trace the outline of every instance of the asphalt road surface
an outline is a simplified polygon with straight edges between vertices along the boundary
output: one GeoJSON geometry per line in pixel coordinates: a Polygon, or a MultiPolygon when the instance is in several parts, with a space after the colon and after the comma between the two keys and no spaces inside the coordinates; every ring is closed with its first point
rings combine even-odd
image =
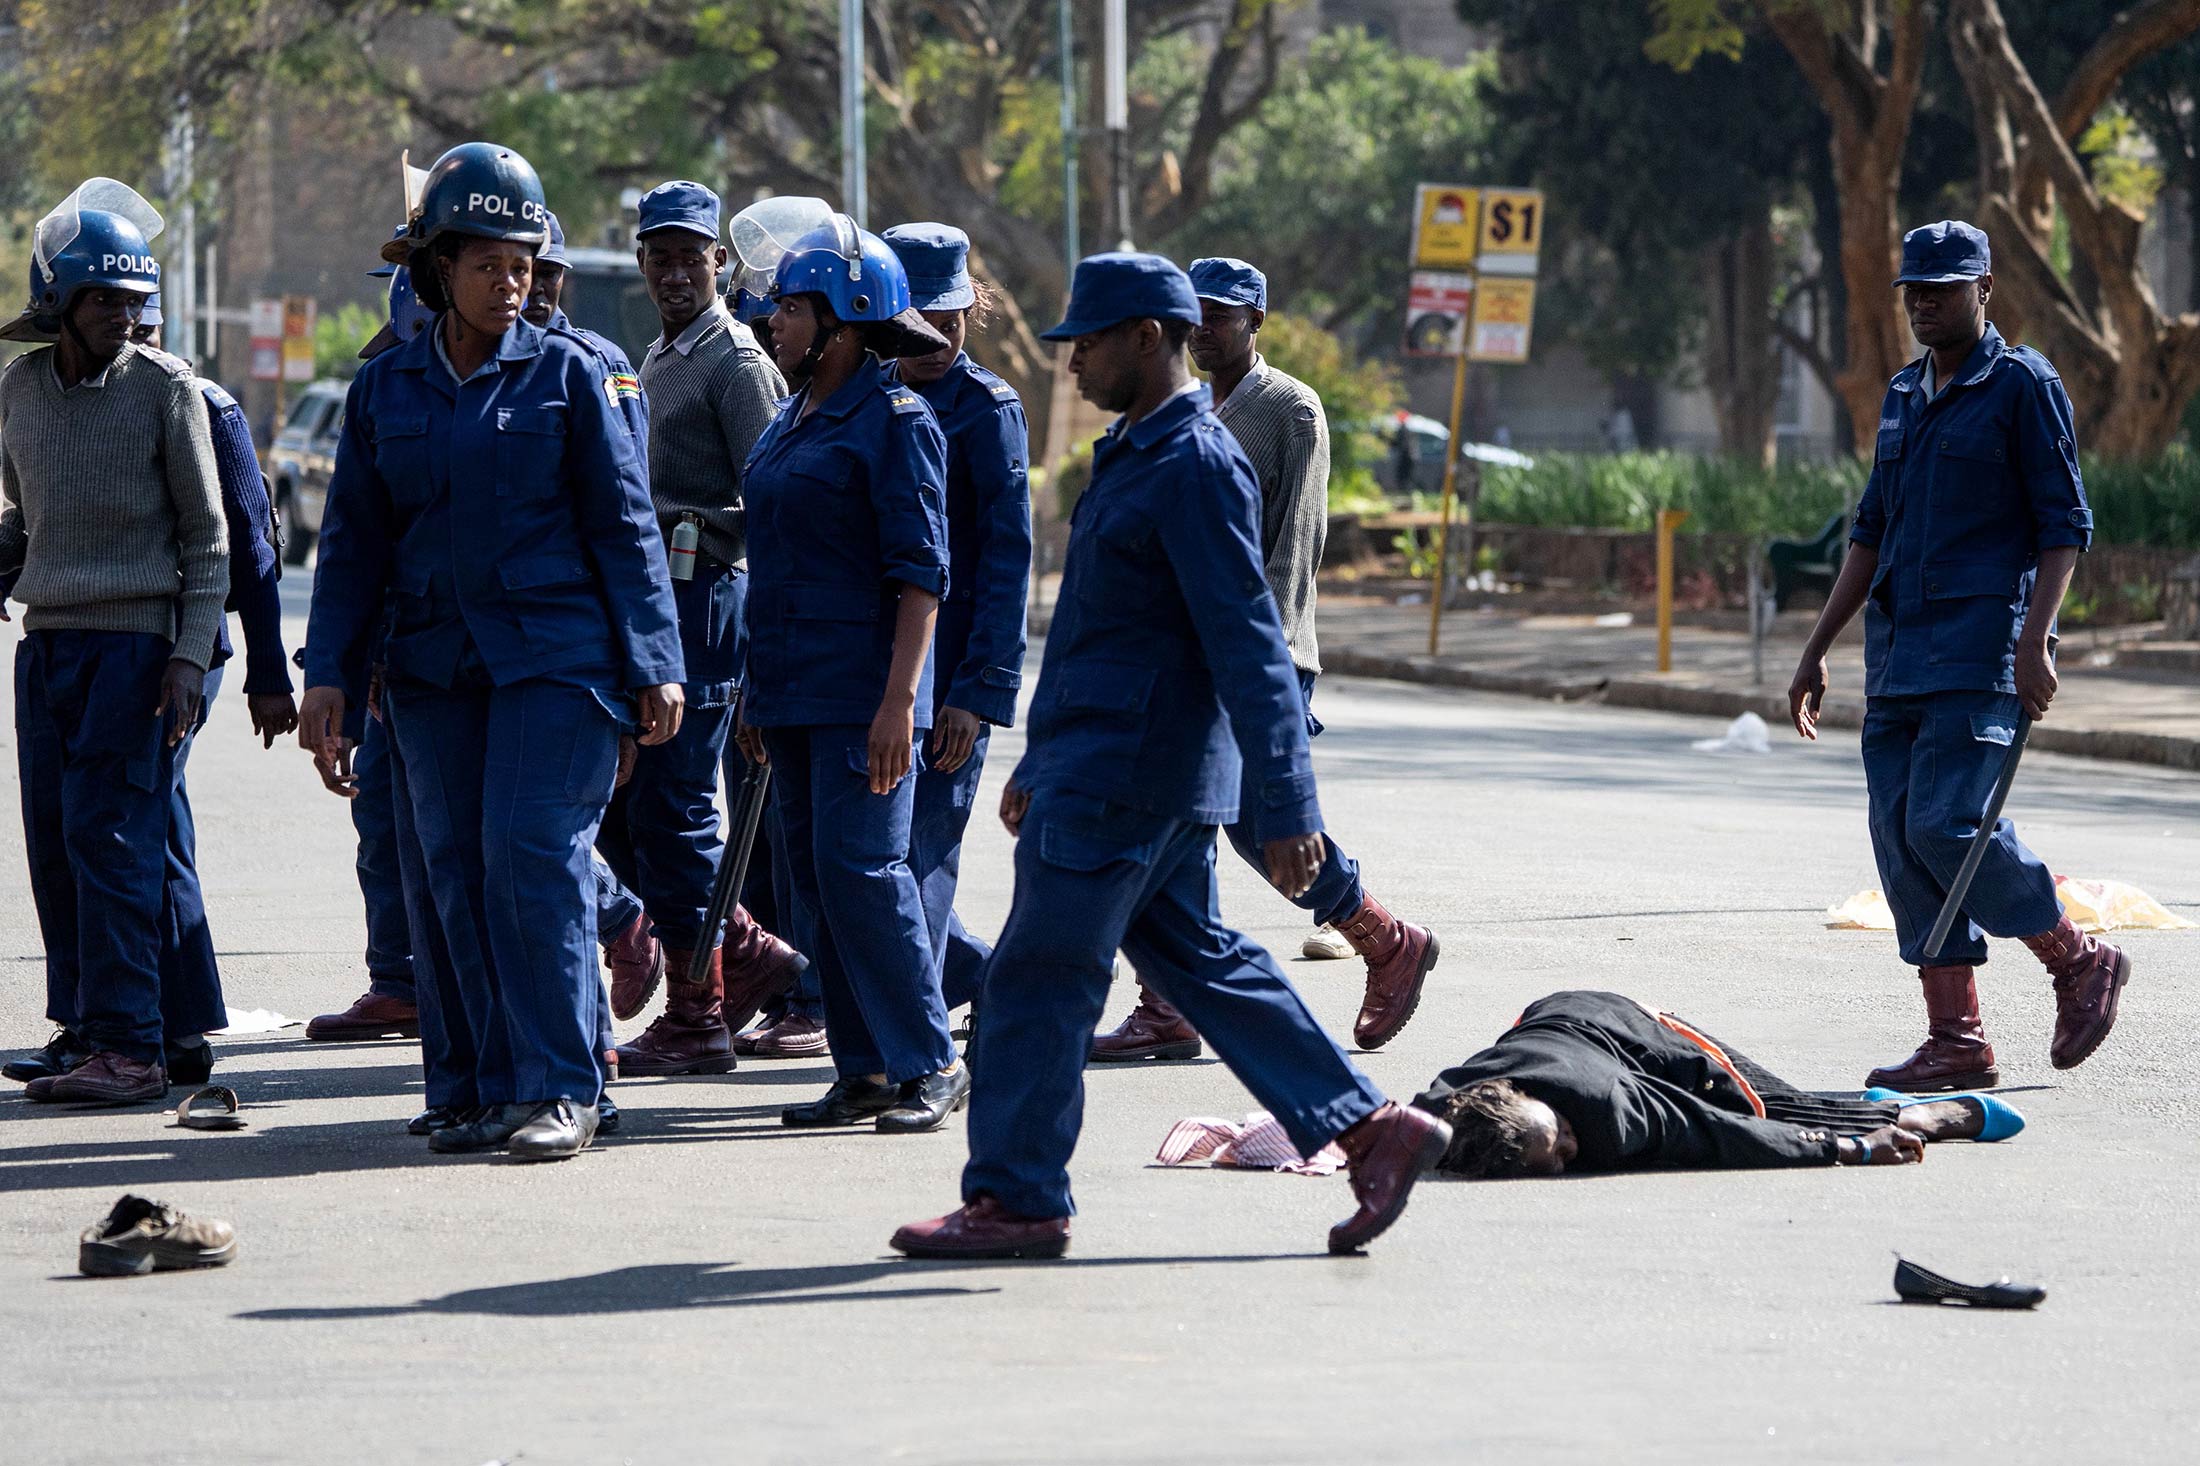
{"type": "MultiPolygon", "coordinates": [[[[1216,1061],[1091,1072],[1071,1259],[1007,1267],[909,1263],[886,1250],[892,1228],[955,1204],[963,1124],[923,1138],[785,1132],[777,1109],[823,1090],[826,1063],[750,1064],[729,1077],[623,1084],[626,1133],[560,1166],[434,1156],[399,1127],[421,1102],[413,1045],[311,1046],[296,1029],[221,1042],[217,1077],[243,1092],[252,1128],[234,1135],[183,1132],[152,1111],[71,1112],[0,1099],[0,1458],[10,1462],[401,1463],[1566,1461],[1906,1462],[2189,1461],[2200,1415],[2193,1028],[2200,933],[2132,935],[2136,972],[2116,1035],[2081,1071],[2051,1070],[2047,980],[2019,945],[2001,942],[1981,984],[2008,1091],[2032,1126],[2011,1144],[1935,1146],[1922,1167],[1424,1185],[1400,1225],[1363,1258],[1324,1256],[1324,1229],[1351,1209],[1344,1180],[1155,1168],[1150,1157],[1177,1118],[1243,1115],[1250,1100],[1216,1061]],[[75,1237],[127,1189],[235,1221],[242,1254],[227,1270],[91,1282],[74,1276],[75,1237]],[[1889,1282],[1896,1251],[1967,1280],[2012,1274],[2049,1290],[2035,1314],[1896,1307],[1889,1282]]],[[[1440,929],[1445,952],[1414,1025],[1364,1067],[1400,1098],[1504,1028],[1527,1001],[1559,987],[1611,987],[1677,1011],[1796,1082],[1837,1087],[1908,1051],[1922,1027],[1915,982],[1885,935],[1824,930],[1822,908],[1875,884],[1853,734],[1756,757],[1692,752],[1707,722],[1337,679],[1321,688],[1318,760],[1328,821],[1387,904],[1440,929]]],[[[348,817],[293,746],[261,751],[230,688],[192,760],[209,906],[231,1005],[309,1017],[360,991],[362,928],[348,817]]],[[[2186,915],[2200,915],[2200,780],[2153,769],[2028,757],[2010,811],[2057,872],[2131,880],[2186,915]]],[[[0,1048],[42,1042],[41,962],[10,775],[0,795],[0,1048]]],[[[1280,954],[1334,1033],[1350,1033],[1359,964],[1297,960],[1300,918],[1224,850],[1224,908],[1280,954]]],[[[966,855],[964,917],[993,932],[1009,901],[1009,840],[981,816],[966,855]]],[[[1019,752],[1014,734],[995,739],[983,810],[1019,752]]]]}

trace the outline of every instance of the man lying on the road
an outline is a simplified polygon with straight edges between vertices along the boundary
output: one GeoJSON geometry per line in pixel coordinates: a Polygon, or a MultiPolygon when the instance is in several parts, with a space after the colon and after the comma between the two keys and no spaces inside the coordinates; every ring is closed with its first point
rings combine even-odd
{"type": "Polygon", "coordinates": [[[1437,1168],[1472,1178],[1556,1175],[1563,1171],[1900,1164],[1921,1160],[1926,1141],[2006,1139],[2023,1127],[2021,1115],[1993,1096],[1971,1093],[1922,1102],[1888,1090],[1869,1090],[1862,1098],[1802,1092],[1671,1014],[1656,1013],[1624,995],[1566,990],[1537,1000],[1497,1042],[1443,1073],[1414,1103],[1448,1121],[1454,1135],[1437,1168]]]}

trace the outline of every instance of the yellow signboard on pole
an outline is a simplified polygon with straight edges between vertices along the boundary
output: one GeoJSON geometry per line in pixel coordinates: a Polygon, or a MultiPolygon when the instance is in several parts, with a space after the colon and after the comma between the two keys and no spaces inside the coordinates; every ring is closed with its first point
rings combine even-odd
{"type": "Polygon", "coordinates": [[[1484,190],[1477,264],[1484,274],[1535,276],[1545,221],[1544,199],[1540,190],[1484,190]]]}
{"type": "Polygon", "coordinates": [[[1461,186],[1422,184],[1418,186],[1412,264],[1416,270],[1454,271],[1471,269],[1475,265],[1479,243],[1479,190],[1461,186]]]}
{"type": "Polygon", "coordinates": [[[1474,361],[1523,364],[1528,360],[1536,282],[1533,278],[1483,278],[1475,294],[1467,355],[1474,361]]]}

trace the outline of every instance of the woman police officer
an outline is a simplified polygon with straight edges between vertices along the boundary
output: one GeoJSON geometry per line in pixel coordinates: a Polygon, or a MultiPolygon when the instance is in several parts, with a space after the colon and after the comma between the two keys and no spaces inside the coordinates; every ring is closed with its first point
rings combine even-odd
{"type": "Polygon", "coordinates": [[[759,440],[743,471],[751,552],[748,677],[739,733],[745,755],[770,763],[801,948],[810,955],[822,987],[837,1080],[823,1099],[782,1113],[788,1126],[848,1125],[871,1118],[887,1134],[933,1130],[966,1101],[970,1081],[950,1042],[921,895],[908,862],[918,737],[932,722],[930,643],[948,575],[945,515],[946,441],[930,407],[874,358],[932,354],[947,343],[911,309],[903,266],[881,240],[842,215],[795,242],[776,267],[772,349],[794,392],[759,440]]]}
{"type": "Polygon", "coordinates": [[[438,1152],[506,1148],[523,1158],[569,1157],[594,1139],[602,1074],[596,1040],[599,969],[590,849],[614,784],[621,723],[631,716],[646,743],[663,743],[678,729],[684,671],[666,563],[639,451],[621,411],[623,385],[578,337],[522,320],[534,257],[548,230],[536,171],[519,155],[485,142],[453,147],[431,169],[400,251],[424,301],[439,312],[432,329],[367,363],[353,383],[325,514],[311,615],[300,742],[319,753],[335,744],[385,604],[391,616],[382,699],[442,947],[418,991],[423,1043],[458,1085],[430,1102],[473,1107],[472,1118],[430,1136],[438,1152]]]}

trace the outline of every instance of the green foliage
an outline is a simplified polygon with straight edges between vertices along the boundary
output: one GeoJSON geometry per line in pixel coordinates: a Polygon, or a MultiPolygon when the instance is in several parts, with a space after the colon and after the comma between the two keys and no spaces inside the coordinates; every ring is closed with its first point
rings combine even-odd
{"type": "Polygon", "coordinates": [[[1353,361],[1337,336],[1303,317],[1282,313],[1269,315],[1257,339],[1261,354],[1271,366],[1306,383],[1320,396],[1330,431],[1331,461],[1327,498],[1333,512],[1356,512],[1363,506],[1384,502],[1372,470],[1387,448],[1376,427],[1389,421],[1403,401],[1396,370],[1387,361],[1353,361]]]}
{"type": "Polygon", "coordinates": [[[333,313],[323,312],[316,315],[314,334],[315,373],[317,378],[350,379],[361,365],[356,353],[379,331],[386,319],[385,313],[356,303],[347,303],[333,313]]]}
{"type": "Polygon", "coordinates": [[[2096,540],[2105,544],[2142,544],[2165,548],[2200,549],[2200,455],[2180,445],[2154,461],[2134,463],[2098,459],[2085,461],[2083,469],[2089,502],[2094,513],[2096,540]]]}
{"type": "Polygon", "coordinates": [[[1866,466],[1850,461],[1787,465],[1769,473],[1725,459],[1664,452],[1605,454],[1551,452],[1537,454],[1532,469],[1485,466],[1480,511],[1486,521],[1541,526],[1572,526],[1643,531],[1653,529],[1658,511],[1677,508],[1692,515],[1682,532],[1735,532],[1799,538],[1815,533],[1860,492],[1866,466]]]}
{"type": "Polygon", "coordinates": [[[1744,31],[1729,13],[1725,0],[1650,0],[1649,9],[1656,29],[1642,47],[1647,58],[1684,73],[1706,54],[1738,61],[1743,53],[1744,31]]]}
{"type": "Polygon", "coordinates": [[[2143,216],[2150,209],[2164,184],[2164,170],[2155,160],[2137,123],[2127,111],[2113,104],[2096,117],[2079,138],[2078,151],[2087,160],[2095,187],[2107,198],[2143,216]]]}

